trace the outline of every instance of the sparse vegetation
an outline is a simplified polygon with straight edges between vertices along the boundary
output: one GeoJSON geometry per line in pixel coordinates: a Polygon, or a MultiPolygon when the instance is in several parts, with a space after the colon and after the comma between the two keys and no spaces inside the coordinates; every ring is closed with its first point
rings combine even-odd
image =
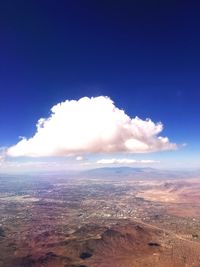
{"type": "Polygon", "coordinates": [[[101,178],[96,179],[92,177],[55,178],[51,180],[42,178],[41,183],[37,177],[24,179],[19,187],[14,188],[15,179],[0,179],[0,263],[1,267],[84,267],[118,266],[129,267],[154,266],[158,267],[171,266],[175,267],[190,266],[199,266],[200,244],[199,240],[200,232],[200,218],[196,211],[200,211],[200,204],[197,200],[200,183],[194,179],[188,182],[173,179],[169,181],[163,180],[141,177],[141,173],[139,177],[129,177],[125,179],[101,178]],[[174,201],[170,195],[173,194],[174,201]]]}

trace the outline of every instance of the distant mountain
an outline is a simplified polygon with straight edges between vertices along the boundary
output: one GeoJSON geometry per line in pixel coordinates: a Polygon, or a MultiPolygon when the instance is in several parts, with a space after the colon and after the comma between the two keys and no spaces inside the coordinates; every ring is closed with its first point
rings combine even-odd
{"type": "Polygon", "coordinates": [[[192,178],[196,178],[200,177],[200,173],[199,171],[167,170],[156,169],[148,167],[139,168],[139,167],[104,167],[100,168],[97,168],[88,170],[81,173],[84,177],[95,178],[104,178],[109,179],[109,178],[113,179],[122,178],[130,178],[149,179],[173,179],[192,178]]]}
{"type": "Polygon", "coordinates": [[[117,175],[130,175],[139,173],[150,172],[156,171],[155,169],[151,168],[144,168],[126,167],[101,167],[103,168],[99,168],[91,169],[83,172],[85,173],[85,174],[98,176],[117,175]]]}

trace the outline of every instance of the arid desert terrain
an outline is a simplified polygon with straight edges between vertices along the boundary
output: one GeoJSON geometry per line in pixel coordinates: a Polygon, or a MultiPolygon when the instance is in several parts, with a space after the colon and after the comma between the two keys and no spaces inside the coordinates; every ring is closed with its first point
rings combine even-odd
{"type": "Polygon", "coordinates": [[[200,183],[198,174],[158,172],[150,169],[144,170],[126,169],[121,168],[112,170],[102,169],[85,172],[79,174],[25,175],[0,175],[0,267],[7,267],[136,267],[154,266],[161,267],[200,267],[200,183]]]}

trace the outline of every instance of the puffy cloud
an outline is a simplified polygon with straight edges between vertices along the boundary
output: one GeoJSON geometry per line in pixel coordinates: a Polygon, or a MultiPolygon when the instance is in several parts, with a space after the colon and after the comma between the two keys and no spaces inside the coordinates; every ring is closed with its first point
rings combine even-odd
{"type": "Polygon", "coordinates": [[[85,97],[77,100],[67,100],[56,105],[51,108],[51,115],[47,118],[42,118],[38,120],[37,126],[37,130],[34,136],[28,139],[23,137],[18,143],[7,150],[7,154],[14,157],[21,156],[41,157],[44,156],[58,156],[88,153],[109,152],[125,152],[142,153],[176,149],[177,145],[170,142],[168,138],[159,136],[163,129],[162,122],[155,123],[150,119],[143,120],[138,117],[131,118],[122,110],[116,107],[110,97],[100,96],[91,98],[85,97]]]}
{"type": "Polygon", "coordinates": [[[97,161],[96,163],[99,164],[135,164],[139,163],[144,164],[159,163],[159,161],[151,160],[141,160],[129,159],[125,158],[119,159],[111,158],[113,159],[102,159],[97,161]]]}

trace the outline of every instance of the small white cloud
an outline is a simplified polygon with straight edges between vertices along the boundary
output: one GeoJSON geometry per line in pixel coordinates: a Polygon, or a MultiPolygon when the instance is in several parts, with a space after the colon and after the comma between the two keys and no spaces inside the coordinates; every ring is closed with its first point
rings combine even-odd
{"type": "Polygon", "coordinates": [[[78,161],[82,161],[84,158],[81,156],[77,156],[76,159],[78,161]]]}
{"type": "Polygon", "coordinates": [[[150,160],[141,160],[140,163],[146,163],[144,164],[153,163],[160,163],[160,161],[150,160]]]}
{"type": "Polygon", "coordinates": [[[0,167],[2,165],[4,161],[4,157],[0,155],[0,167]]]}
{"type": "Polygon", "coordinates": [[[4,163],[6,156],[6,148],[4,147],[0,147],[0,166],[4,163]]]}
{"type": "Polygon", "coordinates": [[[177,148],[176,144],[170,142],[168,138],[159,136],[163,129],[162,122],[155,123],[150,119],[143,120],[138,117],[131,118],[122,110],[116,107],[111,99],[103,96],[91,98],[85,97],[78,100],[67,100],[52,107],[50,118],[42,118],[38,120],[37,126],[37,130],[34,136],[28,139],[23,137],[18,143],[7,149],[7,155],[15,157],[22,156],[40,157],[51,156],[62,156],[74,154],[93,153],[121,152],[142,153],[169,150],[173,150],[177,148]]]}
{"type": "Polygon", "coordinates": [[[159,163],[159,161],[151,160],[141,160],[129,159],[125,158],[119,159],[111,158],[113,159],[102,159],[97,161],[96,163],[99,164],[139,164],[137,163],[142,164],[158,163],[159,163]]]}

